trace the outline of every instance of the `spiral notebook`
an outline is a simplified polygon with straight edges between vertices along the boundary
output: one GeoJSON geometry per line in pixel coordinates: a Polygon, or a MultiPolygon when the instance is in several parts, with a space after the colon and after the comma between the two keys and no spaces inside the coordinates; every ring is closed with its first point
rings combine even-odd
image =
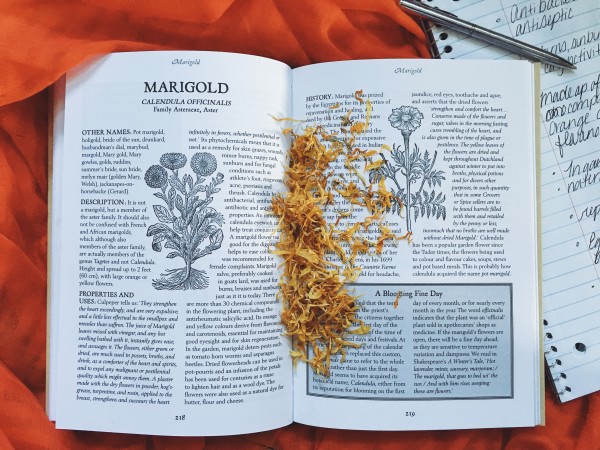
{"type": "MultiPolygon", "coordinates": [[[[451,12],[464,19],[556,53],[574,63],[578,69],[574,71],[543,65],[541,79],[541,163],[543,287],[544,295],[544,348],[548,375],[561,403],[600,390],[600,24],[600,3],[596,1],[502,0],[427,0],[426,4],[451,12]]],[[[506,51],[438,26],[425,24],[434,57],[442,58],[487,59],[519,58],[506,51]]]]}

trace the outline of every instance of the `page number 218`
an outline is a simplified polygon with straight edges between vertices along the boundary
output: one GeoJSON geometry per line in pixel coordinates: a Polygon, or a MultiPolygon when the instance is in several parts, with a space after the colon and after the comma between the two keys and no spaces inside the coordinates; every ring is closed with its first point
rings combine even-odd
{"type": "Polygon", "coordinates": [[[177,421],[181,421],[185,420],[186,417],[184,413],[183,415],[175,415],[175,420],[177,421]]]}

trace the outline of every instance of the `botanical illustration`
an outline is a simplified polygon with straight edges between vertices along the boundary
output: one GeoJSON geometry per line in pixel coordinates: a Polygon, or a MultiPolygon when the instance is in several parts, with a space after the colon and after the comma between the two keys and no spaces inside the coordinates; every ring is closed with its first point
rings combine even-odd
{"type": "Polygon", "coordinates": [[[420,126],[423,115],[417,108],[410,106],[403,106],[394,109],[388,119],[392,126],[400,131],[403,137],[403,144],[394,144],[391,153],[391,162],[382,155],[384,163],[370,173],[371,180],[383,177],[393,183],[396,187],[390,187],[394,194],[391,207],[389,209],[392,213],[401,214],[402,207],[406,207],[406,225],[408,233],[412,233],[412,220],[416,220],[420,217],[425,217],[445,220],[446,216],[445,197],[441,191],[436,193],[435,186],[441,187],[444,172],[440,170],[434,170],[437,154],[435,150],[432,159],[427,149],[423,154],[416,143],[411,153],[410,148],[410,136],[420,126]]]}
{"type": "Polygon", "coordinates": [[[154,212],[159,222],[148,227],[147,236],[152,236],[152,248],[159,253],[163,248],[173,250],[165,256],[168,258],[182,258],[186,266],[178,269],[170,269],[161,274],[161,278],[153,280],[153,286],[157,289],[179,290],[202,289],[208,287],[208,277],[205,271],[192,268],[194,262],[220,248],[223,238],[222,226],[224,222],[223,216],[208,204],[212,202],[214,194],[220,191],[218,185],[223,182],[223,173],[218,173],[208,182],[207,178],[217,170],[217,161],[214,155],[204,152],[200,152],[193,155],[190,161],[190,166],[196,177],[185,173],[181,178],[178,171],[187,165],[187,157],[181,153],[165,153],[160,158],[160,165],[151,165],[145,173],[145,182],[151,188],[160,190],[153,194],[167,205],[153,205],[154,212]]]}

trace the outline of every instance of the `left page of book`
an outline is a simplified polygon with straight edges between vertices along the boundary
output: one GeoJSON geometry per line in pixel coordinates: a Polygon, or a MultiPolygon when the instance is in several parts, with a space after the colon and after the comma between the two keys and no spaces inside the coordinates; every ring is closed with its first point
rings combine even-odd
{"type": "Polygon", "coordinates": [[[51,289],[49,414],[60,428],[162,435],[214,435],[247,433],[284,426],[292,421],[291,372],[288,343],[281,337],[275,261],[268,251],[276,224],[268,213],[272,194],[280,190],[284,147],[280,125],[272,118],[290,115],[290,69],[285,64],[260,57],[204,52],[143,52],[108,55],[67,74],[63,109],[59,112],[55,132],[52,226],[51,289]]]}
{"type": "Polygon", "coordinates": [[[57,342],[58,310],[58,294],[57,290],[58,284],[52,282],[53,274],[57,273],[60,248],[52,237],[60,229],[61,223],[60,217],[62,185],[62,174],[60,164],[55,167],[53,159],[54,154],[60,155],[64,146],[64,113],[65,77],[61,77],[52,87],[52,101],[49,110],[50,121],[49,132],[49,151],[48,155],[49,173],[49,191],[48,238],[47,277],[47,329],[46,376],[46,411],[52,421],[55,417],[55,408],[54,395],[52,395],[52,387],[56,378],[56,360],[51,358],[51,354],[56,355],[57,342]],[[50,300],[54,298],[54,303],[50,300]]]}

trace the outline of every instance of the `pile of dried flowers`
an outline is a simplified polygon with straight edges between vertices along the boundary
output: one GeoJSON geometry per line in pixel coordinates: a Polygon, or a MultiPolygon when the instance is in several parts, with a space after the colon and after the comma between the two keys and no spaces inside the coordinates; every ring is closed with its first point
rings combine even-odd
{"type": "MultiPolygon", "coordinates": [[[[356,261],[357,255],[381,253],[385,241],[407,238],[411,236],[396,236],[384,223],[384,212],[390,208],[391,192],[386,189],[383,177],[373,178],[378,181],[370,182],[362,175],[378,168],[385,160],[376,158],[382,150],[361,150],[356,145],[357,136],[369,127],[371,104],[366,100],[366,121],[352,121],[351,112],[342,117],[340,131],[332,134],[318,126],[305,128],[300,135],[290,129],[283,130],[292,137],[285,174],[286,193],[272,197],[272,210],[279,219],[279,240],[272,253],[283,257],[283,270],[279,283],[279,297],[283,305],[281,319],[287,334],[293,337],[292,359],[306,361],[317,374],[329,376],[331,357],[339,352],[342,363],[348,347],[355,348],[360,346],[348,339],[350,334],[365,334],[371,329],[358,316],[360,306],[355,295],[348,289],[347,284],[356,280],[361,270],[356,261]],[[360,221],[350,224],[344,219],[351,216],[354,209],[363,209],[360,221]],[[332,213],[335,220],[326,220],[332,213]],[[351,207],[340,208],[342,203],[351,207]]],[[[363,101],[358,91],[356,98],[363,101]]]]}

